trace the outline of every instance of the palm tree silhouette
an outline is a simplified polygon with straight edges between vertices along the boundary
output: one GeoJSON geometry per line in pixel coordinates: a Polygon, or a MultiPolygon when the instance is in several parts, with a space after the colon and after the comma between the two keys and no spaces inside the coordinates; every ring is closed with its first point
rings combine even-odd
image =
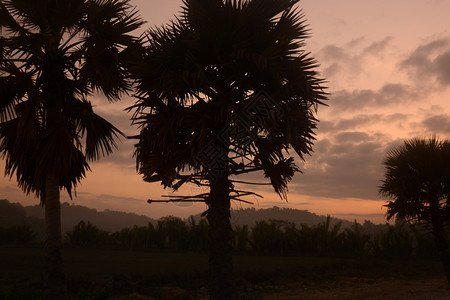
{"type": "Polygon", "coordinates": [[[427,227],[432,232],[437,247],[441,254],[441,259],[444,266],[447,278],[450,284],[450,250],[448,236],[448,227],[450,219],[450,140],[440,140],[434,137],[429,139],[413,139],[405,141],[402,145],[395,147],[388,152],[383,163],[385,167],[385,175],[379,190],[381,195],[391,198],[387,203],[387,219],[395,218],[413,224],[421,224],[427,227]]]}
{"type": "Polygon", "coordinates": [[[176,189],[188,182],[201,186],[209,187],[209,191],[199,195],[176,198],[168,201],[205,201],[208,206],[207,217],[210,227],[210,299],[236,299],[236,290],[234,286],[231,250],[230,200],[243,201],[242,197],[250,195],[259,196],[253,192],[239,189],[235,176],[258,171],[262,172],[280,196],[286,198],[287,184],[298,169],[287,151],[292,148],[301,158],[310,153],[316,124],[315,110],[327,96],[321,87],[323,80],[319,79],[315,71],[316,64],[309,54],[300,49],[308,33],[301,11],[293,7],[299,0],[256,0],[242,1],[220,0],[185,0],[180,17],[166,26],[149,30],[146,53],[132,71],[137,81],[137,104],[129,109],[134,111],[134,121],[141,129],[136,150],[138,170],[145,180],[151,182],[159,181],[166,187],[176,189]]]}
{"type": "Polygon", "coordinates": [[[11,177],[16,175],[19,186],[27,193],[34,193],[45,207],[46,229],[45,298],[53,299],[68,298],[61,262],[60,189],[64,187],[72,198],[72,191],[89,170],[88,162],[110,153],[115,146],[115,138],[121,135],[120,131],[93,111],[92,104],[86,99],[97,91],[102,91],[110,101],[116,100],[131,86],[127,77],[126,62],[132,55],[132,48],[137,48],[140,43],[129,33],[141,26],[142,22],[127,0],[45,0],[41,1],[5,0],[0,2],[0,27],[2,31],[0,44],[0,152],[6,160],[6,174],[11,177]]]}

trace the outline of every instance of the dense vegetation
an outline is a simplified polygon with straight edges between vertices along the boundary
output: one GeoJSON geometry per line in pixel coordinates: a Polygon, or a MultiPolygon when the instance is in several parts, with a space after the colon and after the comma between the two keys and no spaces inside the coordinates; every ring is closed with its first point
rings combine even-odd
{"type": "MultiPolygon", "coordinates": [[[[339,224],[331,226],[328,220],[315,226],[302,225],[299,229],[295,224],[281,220],[260,221],[253,227],[236,225],[233,229],[233,251],[241,253],[272,255],[309,255],[358,257],[365,256],[404,258],[420,257],[425,258],[436,257],[436,252],[431,236],[425,234],[421,231],[401,224],[395,225],[375,225],[370,222],[366,222],[362,225],[355,222],[351,228],[341,229],[339,224]]],[[[177,217],[169,216],[159,219],[156,226],[150,223],[146,226],[136,226],[112,233],[99,229],[93,224],[82,221],[73,228],[66,236],[66,245],[73,247],[109,247],[131,249],[146,249],[180,251],[208,251],[208,225],[205,219],[195,223],[195,218],[190,218],[186,222],[177,217]]]]}
{"type": "MultiPolygon", "coordinates": [[[[368,221],[361,225],[355,221],[351,227],[342,228],[341,223],[332,225],[329,216],[326,221],[313,226],[303,224],[299,226],[289,221],[271,219],[257,222],[254,226],[244,225],[237,225],[233,226],[232,242],[234,252],[244,254],[285,255],[309,255],[358,257],[362,256],[408,258],[416,257],[425,258],[435,257],[437,253],[431,235],[427,235],[420,229],[409,227],[403,224],[391,225],[376,225],[368,221]]],[[[203,252],[208,250],[208,242],[209,226],[204,218],[198,221],[193,217],[186,220],[171,216],[160,218],[155,225],[149,222],[147,226],[135,226],[112,232],[105,231],[90,222],[81,221],[67,232],[64,241],[66,247],[84,248],[145,249],[149,250],[178,251],[198,251],[203,252]]],[[[36,236],[30,225],[15,225],[0,227],[0,245],[32,245],[38,243],[36,236]]]]}

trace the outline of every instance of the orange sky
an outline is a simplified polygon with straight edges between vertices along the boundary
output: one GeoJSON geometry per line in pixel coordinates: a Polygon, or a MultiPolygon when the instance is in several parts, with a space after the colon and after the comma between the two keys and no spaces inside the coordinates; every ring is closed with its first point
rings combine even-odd
{"type": "MultiPolygon", "coordinates": [[[[321,108],[318,115],[320,121],[313,155],[304,163],[298,162],[305,174],[297,174],[289,186],[288,203],[282,201],[268,188],[259,188],[265,199],[254,199],[256,209],[275,206],[305,209],[318,214],[330,214],[337,217],[361,221],[368,219],[378,223],[384,222],[382,206],[385,200],[376,195],[383,173],[381,162],[388,148],[412,136],[427,137],[434,134],[447,139],[450,131],[450,38],[450,1],[440,0],[380,0],[375,2],[366,0],[303,0],[300,4],[308,21],[313,36],[307,42],[306,48],[321,63],[320,72],[329,82],[330,99],[328,108],[321,108]]],[[[134,212],[156,218],[170,214],[184,217],[206,210],[203,204],[190,204],[179,206],[172,204],[146,204],[147,198],[160,198],[171,193],[160,188],[159,184],[144,183],[135,171],[132,141],[122,141],[114,154],[91,165],[93,172],[87,175],[78,189],[78,196],[73,203],[103,210],[108,209],[134,212]]],[[[148,23],[143,28],[165,23],[179,11],[181,0],[132,0],[148,23]]],[[[137,131],[132,127],[123,109],[133,102],[127,97],[120,103],[111,105],[101,98],[91,99],[97,112],[112,122],[124,132],[130,134],[137,131]]],[[[37,204],[38,200],[31,196],[25,197],[17,187],[15,181],[0,176],[0,197],[26,205],[37,204]]],[[[193,186],[188,186],[181,192],[194,194],[199,191],[193,186]]],[[[251,206],[233,203],[234,208],[251,206]]],[[[70,201],[67,196],[63,192],[63,201],[70,201]]],[[[0,169],[4,170],[4,162],[0,160],[0,169]]]]}

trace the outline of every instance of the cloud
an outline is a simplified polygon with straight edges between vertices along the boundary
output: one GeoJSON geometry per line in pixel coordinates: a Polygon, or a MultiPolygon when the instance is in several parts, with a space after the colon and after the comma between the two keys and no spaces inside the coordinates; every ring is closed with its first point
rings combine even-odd
{"type": "Polygon", "coordinates": [[[340,118],[336,120],[332,121],[321,121],[318,126],[318,133],[326,133],[335,135],[341,131],[360,130],[369,126],[375,125],[394,124],[403,124],[408,121],[409,117],[408,115],[400,113],[395,113],[391,114],[359,114],[355,115],[350,118],[340,118]]]}
{"type": "Polygon", "coordinates": [[[354,39],[347,43],[342,46],[339,46],[330,44],[323,47],[319,54],[322,60],[331,61],[339,61],[347,63],[353,61],[363,59],[367,55],[379,55],[383,53],[388,47],[390,43],[393,39],[390,35],[381,40],[375,41],[371,43],[367,46],[363,46],[365,39],[364,37],[354,39]]]}
{"type": "Polygon", "coordinates": [[[435,64],[434,68],[439,82],[443,85],[450,85],[450,50],[448,50],[437,57],[434,62],[435,64]]]}
{"type": "Polygon", "coordinates": [[[117,166],[122,169],[126,169],[128,171],[136,168],[136,161],[134,157],[133,157],[135,149],[134,144],[138,141],[134,140],[123,139],[117,143],[118,149],[116,149],[109,155],[105,157],[102,157],[94,163],[98,165],[105,164],[112,164],[117,166]]]}
{"type": "Polygon", "coordinates": [[[326,45],[322,50],[318,52],[318,58],[323,66],[323,72],[326,78],[334,77],[346,71],[356,74],[361,70],[361,65],[357,56],[352,53],[351,50],[354,47],[349,47],[345,45],[341,47],[336,45],[326,45]]]}
{"type": "Polygon", "coordinates": [[[328,60],[332,60],[345,61],[352,59],[352,55],[351,55],[346,51],[344,47],[339,47],[335,45],[326,45],[321,51],[321,55],[322,59],[328,60]]]}
{"type": "Polygon", "coordinates": [[[399,67],[408,71],[410,75],[414,80],[422,82],[428,82],[431,80],[436,80],[440,85],[445,86],[450,85],[450,38],[442,38],[417,47],[408,57],[400,62],[399,67]]]}
{"type": "Polygon", "coordinates": [[[386,36],[383,40],[374,42],[365,48],[363,50],[361,56],[368,55],[378,55],[382,53],[389,45],[390,42],[392,41],[393,37],[389,36],[387,38],[386,36]]]}
{"type": "Polygon", "coordinates": [[[418,99],[418,93],[411,87],[405,84],[393,83],[384,84],[379,90],[368,89],[356,90],[351,91],[347,90],[336,91],[330,98],[330,106],[343,111],[359,111],[365,108],[378,107],[384,107],[389,105],[414,101],[418,99]]]}
{"type": "MultiPolygon", "coordinates": [[[[8,185],[4,186],[0,186],[0,191],[2,194],[5,193],[9,193],[18,192],[23,193],[23,191],[18,188],[19,187],[8,185]]],[[[1,196],[0,198],[3,199],[1,196]]]]}
{"type": "Polygon", "coordinates": [[[140,203],[146,200],[130,197],[123,197],[115,195],[105,194],[101,194],[97,196],[96,199],[101,200],[108,200],[118,201],[122,202],[123,201],[127,203],[134,202],[138,202],[140,203]]]}
{"type": "Polygon", "coordinates": [[[357,143],[370,141],[370,137],[367,133],[363,132],[343,132],[339,134],[334,138],[337,140],[341,143],[357,143]]]}
{"type": "Polygon", "coordinates": [[[378,187],[382,178],[382,161],[387,149],[385,148],[390,147],[389,138],[379,133],[370,134],[366,132],[350,131],[338,133],[334,138],[319,140],[315,146],[315,151],[311,158],[307,160],[304,169],[304,174],[294,178],[295,185],[293,187],[292,191],[296,193],[319,197],[325,197],[338,199],[349,198],[378,199],[378,187]]]}
{"type": "Polygon", "coordinates": [[[421,124],[423,125],[428,132],[444,134],[448,136],[449,135],[450,135],[450,115],[440,114],[438,115],[430,116],[423,120],[421,124]]]}
{"type": "Polygon", "coordinates": [[[381,40],[373,42],[367,46],[363,46],[365,39],[363,37],[352,40],[342,46],[334,45],[331,44],[324,47],[318,52],[319,61],[323,64],[323,73],[327,78],[336,76],[343,73],[348,73],[353,75],[360,74],[364,67],[366,59],[370,56],[382,57],[385,51],[388,47],[393,38],[389,36],[381,40]]]}
{"type": "Polygon", "coordinates": [[[347,213],[336,213],[332,215],[336,217],[342,217],[340,216],[346,217],[350,217],[367,218],[373,218],[375,217],[380,218],[384,218],[385,216],[385,214],[379,213],[365,214],[347,213]]]}

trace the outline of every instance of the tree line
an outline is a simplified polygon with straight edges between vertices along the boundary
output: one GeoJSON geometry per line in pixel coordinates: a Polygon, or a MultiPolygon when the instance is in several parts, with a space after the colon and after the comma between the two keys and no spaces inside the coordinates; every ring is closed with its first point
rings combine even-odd
{"type": "MultiPolygon", "coordinates": [[[[394,225],[376,225],[367,221],[362,225],[355,221],[351,227],[343,229],[340,223],[331,226],[329,216],[327,220],[314,226],[305,225],[297,226],[291,222],[273,219],[258,221],[253,226],[245,225],[234,225],[232,233],[232,247],[234,252],[242,254],[277,255],[310,255],[355,257],[366,256],[396,258],[435,258],[438,253],[431,235],[416,227],[411,227],[401,223],[394,225]]],[[[65,241],[67,246],[76,247],[116,247],[130,249],[166,250],[173,251],[196,251],[207,252],[209,248],[209,225],[205,219],[196,220],[192,217],[185,221],[177,217],[170,216],[159,219],[156,225],[150,223],[146,226],[135,226],[111,233],[100,229],[91,223],[82,221],[67,233],[65,241]]]]}
{"type": "MultiPolygon", "coordinates": [[[[342,228],[342,223],[331,225],[329,216],[326,221],[313,226],[303,224],[298,226],[288,221],[274,219],[259,221],[252,226],[246,225],[234,225],[232,233],[232,247],[234,252],[242,254],[275,255],[306,255],[358,257],[365,256],[389,258],[434,258],[439,255],[432,236],[420,228],[408,226],[400,223],[393,225],[388,224],[376,225],[368,221],[360,224],[355,221],[351,227],[342,228]]],[[[186,220],[172,216],[160,218],[155,225],[149,222],[147,226],[138,226],[128,227],[116,232],[110,232],[101,229],[90,222],[81,221],[72,228],[65,236],[64,243],[66,247],[95,248],[115,248],[135,250],[174,251],[184,251],[207,252],[209,248],[209,225],[204,218],[197,221],[193,216],[186,220]]],[[[4,228],[0,228],[0,245],[25,245],[36,244],[35,234],[28,225],[18,226],[4,228]]]]}

